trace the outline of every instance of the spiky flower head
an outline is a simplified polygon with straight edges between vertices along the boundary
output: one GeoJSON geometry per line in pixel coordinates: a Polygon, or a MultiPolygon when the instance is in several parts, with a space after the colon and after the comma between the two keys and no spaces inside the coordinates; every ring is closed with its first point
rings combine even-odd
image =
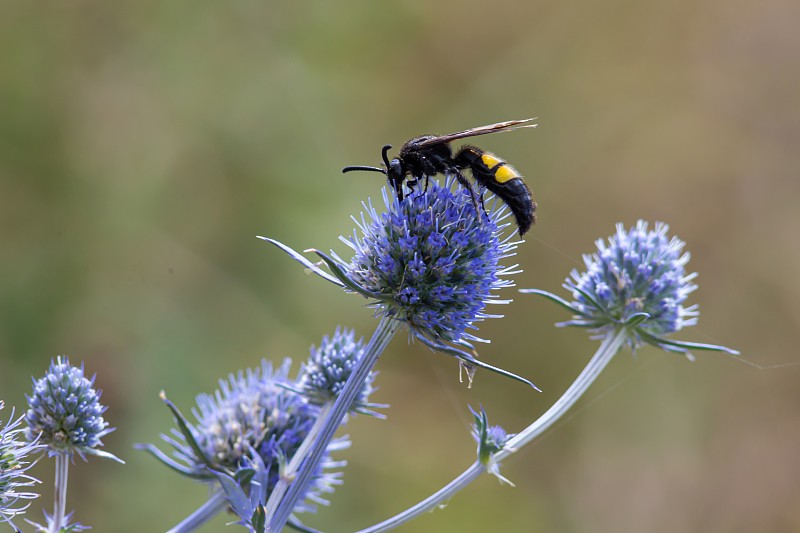
{"type": "Polygon", "coordinates": [[[427,192],[411,194],[401,202],[392,196],[391,201],[384,188],[385,212],[379,213],[370,205],[366,206],[367,216],[362,215],[358,233],[346,240],[355,253],[347,268],[349,277],[368,292],[377,296],[382,312],[406,323],[416,335],[430,340],[451,342],[479,340],[465,330],[475,329],[475,323],[491,316],[484,312],[487,303],[508,303],[494,295],[495,290],[514,285],[511,281],[500,277],[508,272],[499,261],[512,255],[517,244],[501,239],[499,223],[506,214],[505,208],[490,211],[487,217],[481,208],[476,209],[470,192],[459,185],[454,189],[450,179],[443,187],[431,180],[427,192]]]}
{"type": "Polygon", "coordinates": [[[485,203],[485,211],[465,188],[455,184],[455,178],[447,177],[443,186],[431,178],[425,190],[420,186],[400,202],[386,186],[382,191],[385,212],[380,212],[368,201],[352,236],[340,239],[354,250],[353,258],[347,262],[333,252],[330,256],[316,249],[305,250],[319,256],[330,273],[291,248],[273,239],[258,237],[280,248],[312,272],[341,287],[370,299],[380,318],[406,324],[413,336],[431,348],[458,358],[471,377],[478,366],[536,387],[531,381],[479,360],[472,341],[488,342],[471,334],[468,330],[476,330],[475,324],[487,318],[501,318],[485,312],[487,304],[505,304],[511,301],[499,299],[495,293],[498,289],[514,286],[513,281],[504,277],[518,272],[515,265],[504,267],[499,261],[514,255],[518,242],[513,240],[513,234],[503,237],[501,232],[511,224],[502,221],[508,216],[507,206],[493,197],[485,203]]]}
{"type": "Polygon", "coordinates": [[[686,274],[685,267],[691,255],[683,250],[685,243],[676,237],[669,237],[667,224],[656,222],[654,230],[649,230],[647,222],[641,220],[627,232],[622,224],[617,225],[615,234],[606,241],[596,240],[597,252],[584,255],[585,272],[573,270],[563,286],[572,293],[573,300],[569,302],[548,292],[537,289],[523,289],[519,292],[538,294],[546,297],[574,313],[573,319],[557,325],[585,327],[594,332],[598,338],[610,338],[611,333],[623,333],[625,344],[634,349],[645,343],[692,357],[688,350],[725,351],[732,354],[739,354],[736,350],[721,346],[673,340],[665,336],[697,323],[698,305],[683,307],[688,295],[698,287],[693,283],[696,273],[686,274]]]}
{"type": "Polygon", "coordinates": [[[101,393],[94,388],[94,375],[91,379],[85,378],[83,366],[77,367],[70,364],[68,357],[59,355],[51,364],[44,377],[33,381],[33,390],[30,396],[26,396],[29,407],[25,417],[28,424],[26,436],[29,441],[37,440],[46,446],[50,455],[78,453],[84,460],[86,454],[101,456],[118,460],[114,455],[96,449],[102,445],[101,438],[114,430],[102,416],[107,408],[100,403],[101,393]]]}
{"type": "MultiPolygon", "coordinates": [[[[266,493],[270,493],[279,480],[281,467],[291,459],[311,429],[319,413],[319,408],[293,389],[297,384],[287,376],[292,362],[288,359],[274,372],[271,363],[263,360],[261,367],[230,375],[227,380],[220,380],[218,390],[213,394],[199,394],[196,399],[196,408],[192,410],[197,423],[188,422],[171,403],[167,402],[178,423],[178,428],[161,437],[174,449],[171,458],[152,445],[140,445],[170,467],[192,478],[212,483],[217,481],[219,471],[235,475],[241,469],[251,470],[254,463],[261,464],[264,477],[268,482],[266,493]]],[[[298,506],[295,512],[310,511],[314,508],[310,502],[324,502],[320,494],[333,491],[334,485],[339,484],[341,473],[333,471],[345,463],[331,460],[328,454],[306,495],[307,502],[298,506]]],[[[334,441],[328,448],[328,453],[346,448],[350,443],[345,437],[334,441]]]]}
{"type": "MultiPolygon", "coordinates": [[[[355,330],[337,328],[332,337],[324,336],[319,347],[311,346],[309,359],[303,364],[298,381],[298,391],[314,403],[321,405],[334,400],[338,397],[364,350],[364,339],[355,340],[355,330]]],[[[369,408],[380,406],[369,402],[369,397],[374,390],[373,384],[376,373],[372,372],[363,383],[350,411],[380,416],[369,408]]]]}
{"type": "MultiPolygon", "coordinates": [[[[9,521],[18,515],[24,513],[29,504],[23,501],[39,497],[37,493],[31,491],[27,489],[41,481],[27,474],[27,470],[35,463],[30,457],[41,449],[41,445],[37,442],[29,442],[21,438],[25,427],[20,427],[24,416],[15,419],[13,410],[7,422],[0,421],[0,522],[9,521]]],[[[4,409],[4,402],[0,399],[0,410],[4,409]]]]}
{"type": "Polygon", "coordinates": [[[566,324],[589,327],[603,334],[640,317],[645,319],[634,328],[628,342],[634,348],[653,339],[672,333],[697,322],[697,304],[686,308],[683,304],[689,294],[698,287],[691,282],[697,275],[693,273],[687,274],[684,268],[691,255],[682,251],[686,243],[676,237],[668,237],[668,225],[657,222],[653,230],[649,230],[647,222],[641,220],[627,232],[621,223],[617,225],[615,234],[606,241],[596,240],[597,252],[584,257],[586,272],[573,271],[563,286],[572,292],[577,317],[566,324]]]}

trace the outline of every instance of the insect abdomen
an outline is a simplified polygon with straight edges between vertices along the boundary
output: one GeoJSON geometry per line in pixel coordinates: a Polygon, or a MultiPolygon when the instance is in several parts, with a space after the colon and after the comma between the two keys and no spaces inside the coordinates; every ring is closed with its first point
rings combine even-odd
{"type": "Polygon", "coordinates": [[[469,168],[475,180],[505,202],[515,217],[521,235],[528,231],[536,218],[536,204],[533,200],[531,191],[517,170],[493,154],[471,146],[465,146],[457,153],[454,159],[456,166],[460,168],[469,168]]]}

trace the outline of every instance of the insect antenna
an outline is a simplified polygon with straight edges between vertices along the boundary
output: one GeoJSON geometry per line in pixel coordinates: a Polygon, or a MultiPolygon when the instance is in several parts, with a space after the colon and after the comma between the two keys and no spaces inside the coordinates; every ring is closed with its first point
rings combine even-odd
{"type": "Polygon", "coordinates": [[[382,150],[382,157],[385,164],[387,168],[383,168],[371,166],[365,166],[359,165],[347,166],[342,169],[343,174],[344,173],[352,171],[369,171],[383,173],[384,175],[388,175],[386,169],[389,168],[388,151],[393,147],[390,145],[385,145],[382,150]]]}
{"type": "Polygon", "coordinates": [[[347,166],[342,169],[342,172],[345,173],[352,171],[371,171],[385,174],[388,172],[384,168],[369,166],[363,166],[358,165],[354,166],[347,166]]]}

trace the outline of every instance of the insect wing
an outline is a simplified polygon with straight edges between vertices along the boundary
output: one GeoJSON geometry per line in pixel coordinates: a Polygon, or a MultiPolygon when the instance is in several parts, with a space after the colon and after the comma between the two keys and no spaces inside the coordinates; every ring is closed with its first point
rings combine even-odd
{"type": "Polygon", "coordinates": [[[527,127],[536,127],[536,124],[527,124],[536,119],[530,118],[531,119],[514,120],[497,123],[489,125],[481,126],[458,132],[439,136],[426,136],[418,140],[413,141],[413,148],[422,148],[428,146],[445,143],[460,139],[493,133],[508,131],[515,129],[527,127]]]}

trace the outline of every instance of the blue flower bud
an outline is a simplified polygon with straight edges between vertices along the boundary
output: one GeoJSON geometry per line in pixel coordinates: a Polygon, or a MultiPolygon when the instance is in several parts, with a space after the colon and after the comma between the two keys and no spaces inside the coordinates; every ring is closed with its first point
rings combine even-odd
{"type": "Polygon", "coordinates": [[[47,447],[51,455],[76,452],[83,457],[86,453],[106,455],[93,449],[102,446],[101,438],[113,430],[102,416],[106,409],[100,402],[100,392],[94,389],[94,377],[87,379],[84,375],[83,366],[77,367],[71,365],[67,357],[58,356],[51,364],[44,377],[33,382],[33,391],[30,396],[26,396],[29,406],[26,416],[28,426],[26,435],[29,441],[37,440],[47,447]]]}
{"type": "MultiPolygon", "coordinates": [[[[319,347],[312,347],[310,357],[302,368],[298,382],[298,391],[316,404],[321,404],[335,400],[342,390],[358,360],[362,355],[364,347],[363,339],[355,340],[354,330],[337,328],[332,337],[324,336],[319,347]]],[[[380,405],[369,403],[369,396],[375,390],[372,384],[377,373],[372,372],[362,385],[359,393],[350,410],[379,417],[378,413],[369,410],[373,407],[380,407],[380,405]]]]}

